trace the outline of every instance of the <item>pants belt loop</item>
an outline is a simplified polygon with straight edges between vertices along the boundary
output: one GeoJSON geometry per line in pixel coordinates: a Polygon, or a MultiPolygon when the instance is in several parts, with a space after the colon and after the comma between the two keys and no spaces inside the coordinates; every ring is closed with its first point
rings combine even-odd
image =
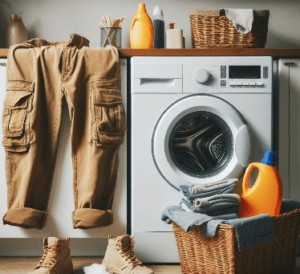
{"type": "Polygon", "coordinates": [[[80,49],[84,46],[89,47],[89,45],[90,41],[84,37],[82,36],[81,35],[81,40],[78,46],[79,50],[80,49]]]}
{"type": "Polygon", "coordinates": [[[78,48],[79,49],[83,47],[84,46],[89,46],[89,40],[82,36],[75,34],[71,34],[70,37],[69,42],[67,46],[74,47],[74,46],[78,48]]]}

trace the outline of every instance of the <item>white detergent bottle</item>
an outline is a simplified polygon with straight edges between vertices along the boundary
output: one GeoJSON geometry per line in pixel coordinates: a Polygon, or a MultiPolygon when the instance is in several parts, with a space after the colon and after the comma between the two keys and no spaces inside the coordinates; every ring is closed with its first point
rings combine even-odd
{"type": "Polygon", "coordinates": [[[167,30],[167,43],[166,47],[169,48],[184,48],[185,46],[185,41],[183,35],[183,30],[181,29],[174,29],[174,27],[175,23],[170,23],[170,28],[171,29],[167,30]]]}

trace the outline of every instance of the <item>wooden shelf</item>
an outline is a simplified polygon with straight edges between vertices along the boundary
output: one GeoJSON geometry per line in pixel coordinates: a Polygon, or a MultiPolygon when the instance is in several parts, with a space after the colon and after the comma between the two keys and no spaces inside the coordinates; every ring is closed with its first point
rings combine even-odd
{"type": "Polygon", "coordinates": [[[8,49],[2,49],[4,48],[0,49],[0,57],[2,58],[6,58],[8,53],[8,49]]]}
{"type": "Polygon", "coordinates": [[[144,56],[261,56],[284,57],[300,57],[300,48],[292,49],[282,49],[260,48],[251,48],[241,49],[228,48],[224,49],[119,49],[120,55],[121,57],[144,56]]]}
{"type": "MultiPolygon", "coordinates": [[[[284,57],[291,57],[295,58],[300,57],[300,48],[283,49],[275,48],[247,48],[241,49],[228,48],[224,49],[119,49],[120,57],[145,56],[261,56],[284,57]]],[[[7,57],[8,49],[0,49],[0,57],[4,58],[7,57]]]]}

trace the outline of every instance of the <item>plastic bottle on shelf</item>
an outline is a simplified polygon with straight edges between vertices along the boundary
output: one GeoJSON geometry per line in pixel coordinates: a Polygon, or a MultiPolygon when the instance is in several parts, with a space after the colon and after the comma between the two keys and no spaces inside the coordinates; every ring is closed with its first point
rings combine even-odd
{"type": "Polygon", "coordinates": [[[150,49],[153,47],[154,37],[154,29],[152,21],[148,14],[147,14],[144,3],[140,3],[138,8],[137,13],[134,17],[130,28],[130,40],[131,48],[134,49],[150,49]]]}
{"type": "Polygon", "coordinates": [[[154,33],[154,44],[153,48],[164,48],[165,46],[165,26],[164,19],[163,10],[161,10],[159,6],[157,6],[154,8],[153,15],[154,33]]]}
{"type": "Polygon", "coordinates": [[[241,198],[239,212],[239,217],[249,217],[264,213],[268,214],[271,216],[277,216],[280,214],[280,210],[282,201],[282,183],[278,171],[276,167],[276,152],[272,151],[266,151],[263,159],[261,163],[251,163],[248,167],[245,173],[243,181],[241,198]],[[251,188],[249,186],[249,179],[251,172],[255,166],[259,172],[257,176],[256,180],[251,188]]]}
{"type": "Polygon", "coordinates": [[[166,48],[185,48],[185,40],[183,36],[183,30],[181,29],[174,29],[174,27],[175,23],[171,23],[169,24],[170,28],[171,29],[167,30],[167,36],[166,34],[167,39],[166,48]]]}

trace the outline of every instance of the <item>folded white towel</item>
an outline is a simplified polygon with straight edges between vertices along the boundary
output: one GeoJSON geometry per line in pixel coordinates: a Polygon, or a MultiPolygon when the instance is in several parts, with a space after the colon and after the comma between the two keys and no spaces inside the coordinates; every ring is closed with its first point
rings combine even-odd
{"type": "Polygon", "coordinates": [[[254,18],[254,13],[253,9],[225,9],[225,13],[227,18],[231,20],[235,26],[235,27],[240,33],[245,34],[249,33],[251,31],[254,18]]]}
{"type": "Polygon", "coordinates": [[[100,264],[97,264],[95,263],[89,266],[84,267],[83,269],[85,274],[108,274],[110,273],[106,271],[106,267],[104,265],[100,264]]]}

